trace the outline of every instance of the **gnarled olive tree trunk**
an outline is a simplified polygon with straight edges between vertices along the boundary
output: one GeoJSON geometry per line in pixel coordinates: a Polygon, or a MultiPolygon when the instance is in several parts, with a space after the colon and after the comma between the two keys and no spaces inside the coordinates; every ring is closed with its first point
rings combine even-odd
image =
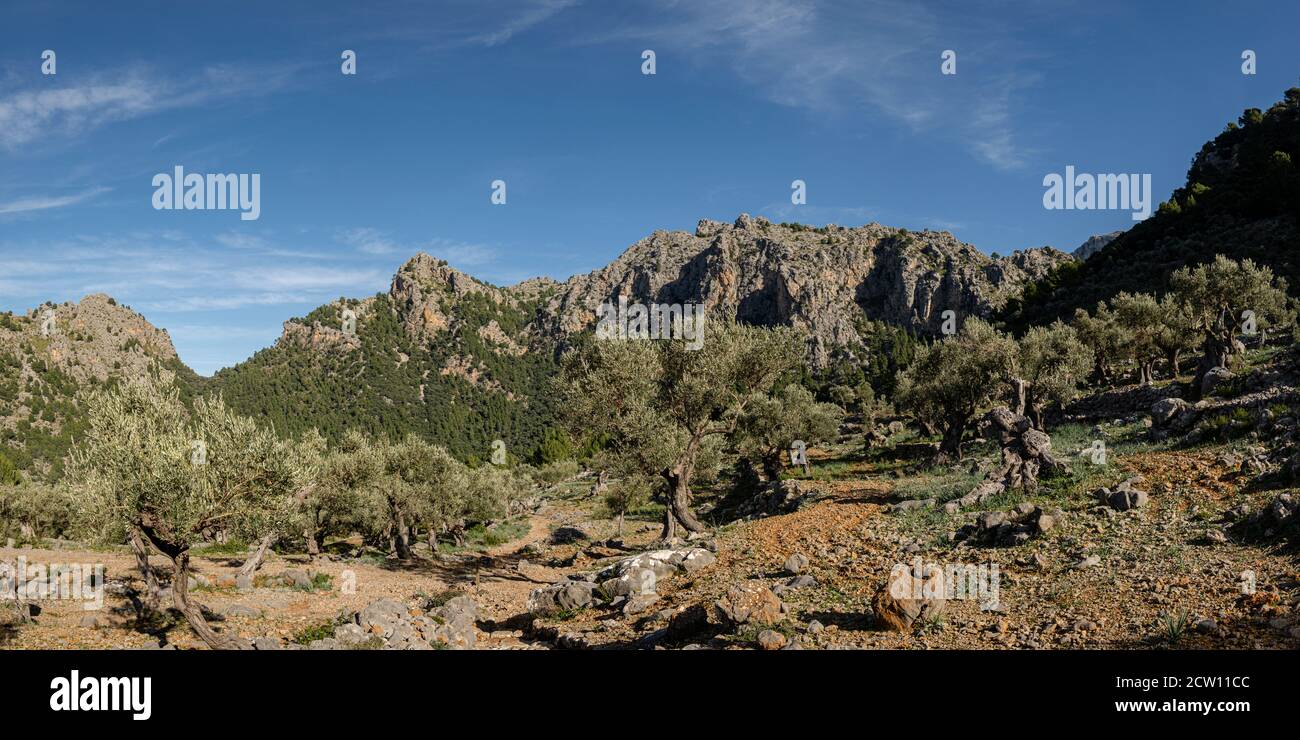
{"type": "Polygon", "coordinates": [[[150,563],[147,546],[142,535],[138,529],[133,528],[130,534],[129,543],[144,585],[144,598],[142,603],[146,610],[151,612],[157,610],[161,596],[161,589],[157,576],[150,563]]]}
{"type": "Polygon", "coordinates": [[[174,606],[185,618],[191,628],[207,646],[213,649],[250,649],[250,645],[236,637],[217,634],[205,620],[198,605],[190,601],[188,594],[188,582],[189,556],[187,551],[183,551],[172,557],[173,567],[172,589],[174,606]]]}
{"type": "Polygon", "coordinates": [[[257,544],[250,552],[249,556],[242,565],[239,571],[239,576],[251,579],[264,562],[268,551],[277,538],[274,534],[267,534],[262,537],[257,544]]]}
{"type": "Polygon", "coordinates": [[[208,647],[214,649],[251,649],[251,645],[235,637],[219,635],[206,621],[198,605],[191,602],[188,595],[189,561],[188,546],[183,546],[178,542],[174,544],[155,527],[150,519],[146,519],[137,523],[136,530],[157,550],[172,561],[173,566],[172,583],[173,606],[184,617],[191,628],[208,647]]]}

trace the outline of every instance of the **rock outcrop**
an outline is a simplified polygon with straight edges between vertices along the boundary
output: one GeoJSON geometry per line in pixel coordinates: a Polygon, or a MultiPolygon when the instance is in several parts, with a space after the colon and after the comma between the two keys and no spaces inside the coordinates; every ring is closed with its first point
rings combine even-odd
{"type": "Polygon", "coordinates": [[[608,267],[567,280],[545,306],[538,319],[540,333],[560,338],[594,326],[598,305],[624,295],[629,302],[703,304],[709,315],[753,324],[794,326],[810,332],[810,357],[816,364],[826,361],[835,347],[852,347],[860,342],[859,321],[861,316],[909,327],[921,333],[939,333],[944,311],[953,310],[959,318],[986,315],[1020,292],[1024,285],[1071,258],[1051,248],[1028,250],[994,260],[946,232],[914,232],[872,224],[860,227],[781,225],[743,214],[732,224],[702,219],[694,233],[658,231],[630,247],[608,267]]]}
{"type": "Polygon", "coordinates": [[[1079,261],[1085,261],[1094,254],[1101,250],[1119,236],[1125,232],[1122,231],[1116,231],[1105,234],[1093,235],[1086,240],[1070,254],[1079,261]]]}

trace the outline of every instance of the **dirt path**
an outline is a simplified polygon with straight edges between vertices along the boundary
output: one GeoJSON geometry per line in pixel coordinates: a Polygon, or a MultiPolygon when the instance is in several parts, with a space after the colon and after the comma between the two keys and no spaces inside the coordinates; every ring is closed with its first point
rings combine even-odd
{"type": "Polygon", "coordinates": [[[552,520],[547,516],[535,514],[530,516],[530,530],[523,538],[487,549],[485,554],[495,557],[501,557],[513,555],[529,545],[545,540],[549,536],[552,520]]]}

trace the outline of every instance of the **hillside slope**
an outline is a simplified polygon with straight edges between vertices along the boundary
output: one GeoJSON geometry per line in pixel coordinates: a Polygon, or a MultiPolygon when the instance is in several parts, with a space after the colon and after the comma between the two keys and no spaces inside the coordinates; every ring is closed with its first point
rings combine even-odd
{"type": "Polygon", "coordinates": [[[314,427],[335,441],[349,428],[396,438],[412,432],[443,445],[462,459],[485,458],[499,438],[514,457],[527,458],[557,425],[552,387],[558,357],[574,335],[593,329],[599,304],[609,301],[703,304],[709,319],[796,327],[808,332],[810,366],[826,367],[834,357],[867,358],[882,324],[924,334],[937,332],[947,309],[962,317],[996,312],[1030,283],[1072,258],[1054,249],[1033,249],[994,260],[945,232],[913,232],[873,224],[854,228],[775,223],[743,215],[733,224],[702,220],[694,233],[660,231],[630,246],[612,265],[559,283],[542,277],[504,288],[484,283],[427,255],[417,254],[398,269],[387,292],[361,299],[341,299],[287,322],[277,344],[205,380],[181,364],[167,334],[105,295],[54,308],[61,331],[46,339],[39,329],[44,306],[0,322],[0,438],[18,467],[37,477],[57,478],[80,419],[77,397],[83,388],[119,382],[151,373],[179,378],[186,399],[200,393],[221,394],[232,407],[291,437],[314,427]],[[356,325],[345,327],[345,310],[353,313],[356,325]]]}
{"type": "Polygon", "coordinates": [[[40,477],[60,477],[65,455],[83,421],[80,396],[84,390],[111,386],[125,378],[152,375],[166,379],[179,378],[187,396],[199,387],[201,379],[181,363],[166,331],[154,327],[142,316],[105,295],[93,293],[77,303],[43,304],[24,315],[0,314],[0,452],[20,469],[40,477]],[[46,325],[46,315],[52,315],[53,322],[46,325]]]}
{"type": "Polygon", "coordinates": [[[1295,289],[1300,285],[1300,144],[1300,88],[1290,88],[1282,100],[1265,111],[1250,109],[1195,154],[1185,182],[1151,217],[1124,232],[1084,262],[1064,265],[1025,291],[1024,300],[1009,300],[1004,315],[1011,327],[1019,328],[1071,315],[1076,307],[1091,308],[1120,291],[1162,291],[1170,274],[1182,266],[1210,261],[1218,253],[1236,259],[1248,258],[1269,266],[1295,289]]]}

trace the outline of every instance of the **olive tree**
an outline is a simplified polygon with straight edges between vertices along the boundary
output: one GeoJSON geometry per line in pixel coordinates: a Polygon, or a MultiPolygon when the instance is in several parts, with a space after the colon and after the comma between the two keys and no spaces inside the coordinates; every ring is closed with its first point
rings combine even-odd
{"type": "Polygon", "coordinates": [[[1237,336],[1251,323],[1250,329],[1263,329],[1271,323],[1294,322],[1294,312],[1287,297],[1285,279],[1275,278],[1271,269],[1246,259],[1239,262],[1218,254],[1213,262],[1180,268],[1171,276],[1170,285],[1174,297],[1187,311],[1191,324],[1201,337],[1203,354],[1192,386],[1199,391],[1204,375],[1212,368],[1218,366],[1227,367],[1235,356],[1245,350],[1237,336]]]}
{"type": "Polygon", "coordinates": [[[1167,294],[1159,300],[1160,312],[1160,327],[1155,339],[1156,345],[1164,355],[1171,377],[1176,379],[1180,373],[1181,356],[1183,352],[1194,350],[1199,336],[1188,310],[1173,294],[1167,294]]]}
{"type": "Polygon", "coordinates": [[[269,549],[293,530],[303,532],[306,536],[308,555],[314,560],[320,553],[315,527],[310,530],[306,524],[315,512],[308,500],[313,498],[321,484],[326,468],[327,445],[325,438],[314,427],[290,447],[300,479],[298,487],[293,494],[293,518],[284,522],[285,529],[268,529],[258,541],[252,544],[249,554],[239,569],[239,580],[249,582],[264,563],[269,549]]]}
{"type": "Polygon", "coordinates": [[[750,403],[738,424],[739,450],[743,458],[748,461],[760,480],[776,480],[784,468],[783,462],[793,442],[798,441],[808,445],[833,441],[844,413],[836,404],[817,402],[810,391],[794,382],[770,395],[763,394],[750,403]]]}
{"type": "Polygon", "coordinates": [[[958,333],[920,350],[909,367],[900,378],[894,401],[899,409],[912,413],[922,424],[941,430],[941,440],[937,455],[939,459],[960,458],[962,438],[978,412],[1000,394],[1015,373],[1016,341],[978,318],[971,318],[966,321],[958,333]]]}
{"type": "Polygon", "coordinates": [[[319,457],[315,462],[314,484],[301,489],[298,496],[297,524],[302,533],[307,554],[314,559],[321,554],[326,537],[365,529],[367,514],[363,507],[363,495],[370,483],[379,475],[380,461],[375,454],[370,442],[362,433],[353,430],[347,433],[334,449],[323,450],[318,447],[320,443],[310,436],[303,441],[312,449],[319,450],[319,457]]]}
{"type": "Polygon", "coordinates": [[[1165,311],[1151,294],[1122,292],[1111,298],[1109,304],[1115,319],[1122,332],[1120,350],[1123,357],[1134,362],[1138,370],[1138,380],[1141,385],[1150,385],[1154,380],[1154,364],[1162,354],[1160,339],[1164,326],[1165,311]]]}
{"type": "Polygon", "coordinates": [[[1094,312],[1090,313],[1082,308],[1076,310],[1072,323],[1081,342],[1088,348],[1092,355],[1093,371],[1096,380],[1101,383],[1110,383],[1112,376],[1111,369],[1114,363],[1122,354],[1125,339],[1123,327],[1119,323],[1114,314],[1104,302],[1099,302],[1094,312]]]}
{"type": "Polygon", "coordinates": [[[380,445],[384,462],[384,475],[377,486],[387,510],[391,547],[403,560],[411,556],[410,543],[417,523],[427,528],[430,547],[436,550],[436,535],[449,523],[465,514],[467,482],[462,464],[443,448],[414,435],[409,435],[399,443],[380,445]]]}
{"type": "Polygon", "coordinates": [[[25,482],[15,485],[0,485],[0,537],[15,534],[30,542],[42,538],[61,538],[67,536],[74,524],[75,501],[70,491],[64,486],[53,486],[25,482]],[[16,532],[8,528],[16,526],[16,532]]]}
{"type": "Polygon", "coordinates": [[[217,527],[252,541],[284,525],[291,513],[292,494],[300,481],[291,453],[270,432],[228,410],[220,399],[198,398],[189,414],[174,387],[161,387],[153,381],[139,381],[111,392],[99,391],[88,401],[87,430],[72,454],[74,474],[80,483],[81,504],[89,521],[96,522],[101,532],[137,536],[172,562],[172,602],[202,641],[212,648],[248,647],[243,641],[213,631],[188,595],[190,548],[217,527]]]}
{"type": "Polygon", "coordinates": [[[624,520],[627,512],[643,505],[649,501],[656,484],[654,479],[646,475],[634,473],[614,482],[606,488],[603,497],[604,505],[617,517],[617,536],[622,538],[624,527],[624,520]]]}
{"type": "Polygon", "coordinates": [[[1091,356],[1071,326],[1057,321],[1046,327],[1031,327],[1018,342],[1018,354],[1013,385],[1016,391],[1015,411],[1028,417],[1037,429],[1044,430],[1043,415],[1045,408],[1052,403],[1063,404],[1071,400],[1079,387],[1085,382],[1092,363],[1091,356]]]}
{"type": "Polygon", "coordinates": [[[629,468],[664,479],[666,506],[663,539],[673,538],[678,525],[693,533],[706,530],[691,510],[691,485],[698,472],[697,467],[712,440],[730,438],[750,403],[772,388],[780,376],[798,365],[801,347],[792,329],[764,328],[714,322],[705,329],[702,346],[692,349],[681,339],[646,340],[610,338],[591,341],[565,358],[561,387],[569,420],[580,438],[599,433],[607,435],[605,457],[629,468]]]}

